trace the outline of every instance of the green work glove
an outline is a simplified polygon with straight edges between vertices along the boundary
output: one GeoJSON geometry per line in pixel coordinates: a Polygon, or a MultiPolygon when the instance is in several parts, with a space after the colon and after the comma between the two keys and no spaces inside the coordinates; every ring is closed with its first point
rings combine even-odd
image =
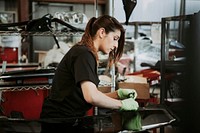
{"type": "Polygon", "coordinates": [[[133,89],[121,89],[121,88],[117,90],[117,93],[120,99],[124,99],[131,98],[135,99],[137,96],[137,92],[133,89]]]}
{"type": "Polygon", "coordinates": [[[136,101],[132,98],[127,98],[129,99],[125,99],[120,102],[122,102],[122,106],[121,106],[120,110],[130,111],[131,110],[137,110],[139,106],[137,101],[136,101]]]}
{"type": "Polygon", "coordinates": [[[123,112],[122,115],[122,123],[123,129],[127,130],[140,131],[141,131],[142,127],[142,125],[141,121],[142,121],[141,115],[137,112],[123,112]]]}

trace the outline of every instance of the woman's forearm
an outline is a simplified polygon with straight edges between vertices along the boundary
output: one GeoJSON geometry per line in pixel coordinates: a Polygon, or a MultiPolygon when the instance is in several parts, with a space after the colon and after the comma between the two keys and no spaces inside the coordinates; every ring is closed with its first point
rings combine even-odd
{"type": "Polygon", "coordinates": [[[105,94],[98,90],[97,88],[92,82],[88,81],[85,81],[81,83],[81,86],[84,98],[87,102],[95,106],[104,107],[102,108],[118,109],[122,106],[121,100],[117,100],[118,97],[117,92],[109,93],[105,94]]]}

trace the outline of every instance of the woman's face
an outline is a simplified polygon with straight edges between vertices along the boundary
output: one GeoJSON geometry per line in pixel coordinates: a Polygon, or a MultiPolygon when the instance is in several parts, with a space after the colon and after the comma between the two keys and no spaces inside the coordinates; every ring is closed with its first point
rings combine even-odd
{"type": "Polygon", "coordinates": [[[111,32],[107,34],[105,32],[104,37],[103,35],[101,42],[102,40],[100,47],[99,46],[99,51],[101,51],[105,54],[108,54],[113,50],[118,47],[118,43],[121,33],[121,31],[119,30],[115,30],[115,32],[111,32]]]}

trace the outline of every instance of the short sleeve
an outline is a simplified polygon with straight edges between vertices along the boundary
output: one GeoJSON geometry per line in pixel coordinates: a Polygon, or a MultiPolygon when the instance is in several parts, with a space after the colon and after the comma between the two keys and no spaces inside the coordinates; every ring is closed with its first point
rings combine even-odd
{"type": "Polygon", "coordinates": [[[97,73],[97,64],[95,58],[92,53],[88,51],[89,52],[85,52],[79,55],[75,61],[74,66],[74,71],[75,81],[77,84],[81,82],[82,81],[89,81],[93,82],[97,87],[99,82],[99,81],[97,73]]]}

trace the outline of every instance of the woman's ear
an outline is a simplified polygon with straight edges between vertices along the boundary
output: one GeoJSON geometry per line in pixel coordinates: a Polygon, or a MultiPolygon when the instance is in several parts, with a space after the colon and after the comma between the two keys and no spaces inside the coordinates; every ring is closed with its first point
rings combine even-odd
{"type": "Polygon", "coordinates": [[[99,31],[99,38],[101,38],[101,39],[106,35],[105,30],[104,28],[100,28],[99,31]]]}

